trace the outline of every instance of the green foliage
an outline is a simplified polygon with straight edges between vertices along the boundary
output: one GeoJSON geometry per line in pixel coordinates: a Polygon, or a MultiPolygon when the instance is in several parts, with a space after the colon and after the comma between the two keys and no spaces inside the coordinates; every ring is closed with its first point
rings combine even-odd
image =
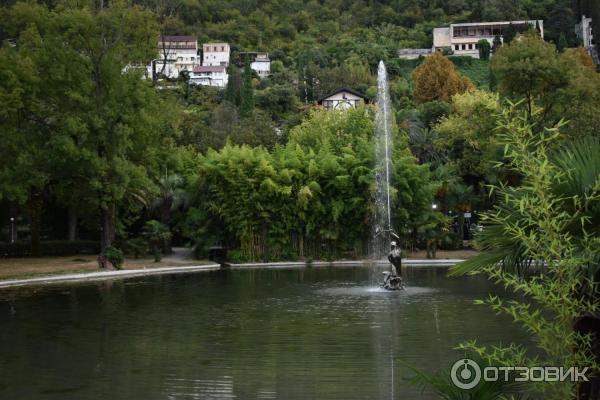
{"type": "Polygon", "coordinates": [[[496,116],[500,109],[498,95],[483,91],[474,91],[453,97],[452,104],[453,111],[447,117],[443,118],[435,128],[439,135],[438,147],[445,150],[449,163],[454,173],[476,188],[477,192],[483,192],[486,184],[497,182],[504,172],[492,163],[502,158],[501,149],[495,141],[496,116]]]}
{"type": "MultiPolygon", "coordinates": [[[[512,291],[525,297],[521,300],[507,300],[493,295],[480,303],[490,305],[494,311],[508,314],[532,333],[532,338],[542,353],[530,358],[520,346],[500,347],[479,346],[476,342],[465,343],[460,347],[476,352],[491,363],[498,365],[547,365],[589,367],[594,371],[598,371],[598,360],[592,355],[593,337],[574,329],[575,322],[585,315],[592,315],[598,311],[597,274],[600,267],[598,220],[600,216],[600,172],[599,167],[600,141],[590,138],[553,153],[551,149],[560,137],[559,129],[553,128],[537,133],[526,114],[514,115],[514,107],[503,112],[500,122],[502,129],[499,139],[504,148],[507,166],[523,177],[520,187],[494,186],[502,202],[484,216],[484,229],[477,242],[484,252],[479,256],[453,268],[452,274],[482,272],[512,291]],[[526,277],[525,270],[532,272],[534,276],[526,277]]],[[[537,389],[544,391],[544,398],[564,399],[572,396],[573,388],[563,383],[546,383],[537,389]]]]}
{"type": "Polygon", "coordinates": [[[4,43],[0,50],[3,59],[11,60],[1,67],[0,96],[7,97],[9,106],[0,118],[0,138],[3,143],[0,154],[3,164],[0,181],[0,196],[20,204],[29,203],[33,222],[40,214],[40,192],[50,190],[64,207],[78,206],[81,211],[98,213],[102,221],[102,246],[108,246],[114,238],[119,224],[118,216],[137,210],[144,206],[154,187],[147,173],[170,156],[171,144],[165,137],[172,133],[176,107],[164,101],[149,83],[140,79],[140,73],[134,69],[124,70],[129,63],[150,59],[155,56],[156,20],[151,12],[116,1],[96,13],[86,7],[59,7],[50,10],[32,3],[18,3],[11,8],[3,10],[7,23],[4,28],[16,42],[15,47],[4,43]]]}
{"type": "Polygon", "coordinates": [[[119,270],[122,269],[122,265],[124,261],[124,257],[123,252],[119,249],[113,246],[108,246],[103,250],[102,255],[108,259],[115,269],[119,270]]]}
{"type": "Polygon", "coordinates": [[[245,119],[251,117],[254,111],[254,91],[253,87],[252,82],[253,73],[250,67],[250,61],[249,57],[246,57],[243,78],[243,84],[241,96],[240,112],[240,116],[245,119]]]}
{"type": "Polygon", "coordinates": [[[482,39],[478,41],[479,56],[480,60],[489,60],[491,48],[489,41],[486,39],[482,39]]]}
{"type": "Polygon", "coordinates": [[[155,260],[155,262],[159,262],[161,259],[161,248],[164,242],[169,240],[171,238],[171,234],[168,227],[162,223],[158,221],[154,220],[150,220],[145,223],[143,231],[143,235],[146,239],[152,250],[155,260]]]}
{"type": "Polygon", "coordinates": [[[558,51],[562,52],[563,51],[568,47],[568,45],[566,37],[564,34],[565,33],[561,33],[559,37],[558,43],[557,46],[558,51]]]}
{"type": "Polygon", "coordinates": [[[543,42],[537,35],[526,34],[520,40],[502,48],[492,60],[492,71],[498,82],[498,89],[504,95],[516,101],[525,98],[524,106],[531,118],[535,114],[539,126],[556,124],[563,118],[571,121],[563,132],[570,136],[597,135],[595,127],[599,123],[598,114],[590,111],[600,106],[600,77],[594,70],[588,58],[576,50],[565,51],[557,58],[555,45],[543,42]],[[534,111],[541,106],[542,112],[534,111]]]}
{"type": "MultiPolygon", "coordinates": [[[[447,369],[434,374],[420,371],[415,368],[409,367],[416,375],[410,379],[411,384],[421,388],[424,393],[427,390],[432,390],[438,395],[440,399],[449,400],[518,400],[526,399],[523,393],[528,389],[526,383],[511,381],[507,382],[503,380],[491,381],[484,380],[471,390],[466,390],[458,388],[451,380],[451,371],[447,369]]],[[[478,359],[478,365],[485,366],[486,364],[478,359]]]]}
{"type": "Polygon", "coordinates": [[[230,103],[235,105],[239,107],[242,102],[242,88],[243,86],[240,74],[239,68],[234,64],[230,64],[228,68],[228,81],[225,92],[224,99],[230,103]]]}
{"type": "MultiPolygon", "coordinates": [[[[313,258],[356,257],[364,253],[364,246],[370,236],[371,203],[374,192],[373,159],[373,116],[366,107],[342,112],[315,111],[303,123],[292,129],[287,146],[277,146],[271,151],[258,147],[226,145],[220,152],[210,151],[200,161],[198,174],[193,187],[198,196],[197,202],[207,211],[203,218],[222,221],[225,232],[231,233],[239,244],[242,257],[247,260],[268,260],[286,258],[313,258]]],[[[432,193],[428,185],[426,167],[419,167],[406,149],[405,140],[398,136],[397,147],[394,153],[395,198],[398,202],[396,212],[399,226],[415,224],[422,209],[430,207],[432,193]]],[[[200,216],[197,208],[193,215],[200,216]]]]}

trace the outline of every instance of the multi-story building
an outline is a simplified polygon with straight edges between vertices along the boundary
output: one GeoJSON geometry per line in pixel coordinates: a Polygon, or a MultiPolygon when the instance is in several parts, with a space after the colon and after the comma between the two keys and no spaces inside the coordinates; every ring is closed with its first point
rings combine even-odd
{"type": "Polygon", "coordinates": [[[191,74],[189,82],[195,84],[206,86],[211,86],[223,88],[227,85],[228,80],[227,67],[224,65],[204,66],[195,66],[191,74]]]}
{"type": "Polygon", "coordinates": [[[528,20],[526,21],[515,21],[483,22],[452,24],[448,27],[440,28],[435,28],[433,32],[433,50],[436,51],[447,49],[452,51],[454,55],[470,56],[475,58],[479,58],[479,47],[478,42],[484,38],[492,45],[495,38],[499,37],[501,41],[509,28],[518,31],[525,31],[531,27],[537,30],[543,39],[544,35],[543,20],[528,20]]]}
{"type": "Polygon", "coordinates": [[[153,60],[149,68],[149,76],[156,77],[161,74],[166,77],[176,79],[182,71],[192,72],[195,65],[199,64],[197,36],[160,36],[158,43],[158,51],[157,58],[153,60]]]}
{"type": "Polygon", "coordinates": [[[594,36],[592,30],[592,18],[589,18],[583,15],[580,23],[575,25],[575,32],[578,38],[583,42],[583,46],[593,58],[596,64],[599,63],[597,50],[595,44],[594,36]]]}
{"type": "Polygon", "coordinates": [[[202,66],[229,66],[230,58],[230,47],[228,43],[206,43],[203,45],[203,49],[202,66]]]}

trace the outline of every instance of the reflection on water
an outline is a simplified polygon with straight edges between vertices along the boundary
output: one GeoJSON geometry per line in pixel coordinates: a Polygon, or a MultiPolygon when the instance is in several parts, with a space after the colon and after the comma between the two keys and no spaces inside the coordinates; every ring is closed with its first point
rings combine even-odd
{"type": "Polygon", "coordinates": [[[405,380],[411,374],[408,365],[431,371],[446,369],[462,355],[451,349],[461,341],[476,338],[483,343],[515,341],[525,343],[525,335],[506,319],[496,316],[484,307],[474,305],[473,300],[498,290],[486,281],[474,278],[447,279],[444,269],[419,267],[405,270],[404,275],[407,286],[405,291],[387,292],[380,289],[368,268],[330,268],[220,271],[193,275],[175,275],[71,286],[0,291],[0,399],[362,399],[423,399],[435,398],[412,387],[405,380]]]}

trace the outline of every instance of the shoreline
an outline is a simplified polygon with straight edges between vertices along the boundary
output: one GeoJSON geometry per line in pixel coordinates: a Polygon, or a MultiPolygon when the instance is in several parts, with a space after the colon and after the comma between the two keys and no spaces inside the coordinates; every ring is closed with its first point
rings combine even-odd
{"type": "MultiPolygon", "coordinates": [[[[40,286],[56,284],[90,282],[117,279],[126,279],[136,277],[160,275],[193,273],[220,270],[221,266],[217,264],[205,264],[203,265],[181,266],[171,266],[155,268],[147,268],[74,273],[66,274],[53,274],[28,278],[0,280],[0,289],[29,286],[40,286]]],[[[304,262],[272,262],[268,263],[255,263],[231,264],[229,269],[269,269],[306,268],[308,264],[304,262]]],[[[437,267],[449,267],[465,260],[461,259],[404,259],[403,266],[409,267],[429,266],[437,267]]],[[[360,261],[316,261],[309,264],[313,267],[349,267],[354,266],[359,267],[374,264],[369,259],[360,261]]],[[[383,260],[376,263],[379,265],[384,265],[389,263],[383,260]]]]}

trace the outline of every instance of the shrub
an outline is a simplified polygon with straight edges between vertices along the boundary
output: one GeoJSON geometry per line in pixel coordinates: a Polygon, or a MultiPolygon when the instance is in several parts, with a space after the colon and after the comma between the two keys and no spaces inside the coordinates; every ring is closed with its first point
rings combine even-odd
{"type": "Polygon", "coordinates": [[[123,243],[125,253],[131,255],[137,259],[146,253],[148,249],[148,245],[145,239],[140,237],[129,239],[123,243]]]}
{"type": "Polygon", "coordinates": [[[116,247],[110,246],[106,248],[102,254],[104,256],[109,260],[115,269],[122,269],[122,265],[124,260],[124,256],[122,251],[116,247]]]}

